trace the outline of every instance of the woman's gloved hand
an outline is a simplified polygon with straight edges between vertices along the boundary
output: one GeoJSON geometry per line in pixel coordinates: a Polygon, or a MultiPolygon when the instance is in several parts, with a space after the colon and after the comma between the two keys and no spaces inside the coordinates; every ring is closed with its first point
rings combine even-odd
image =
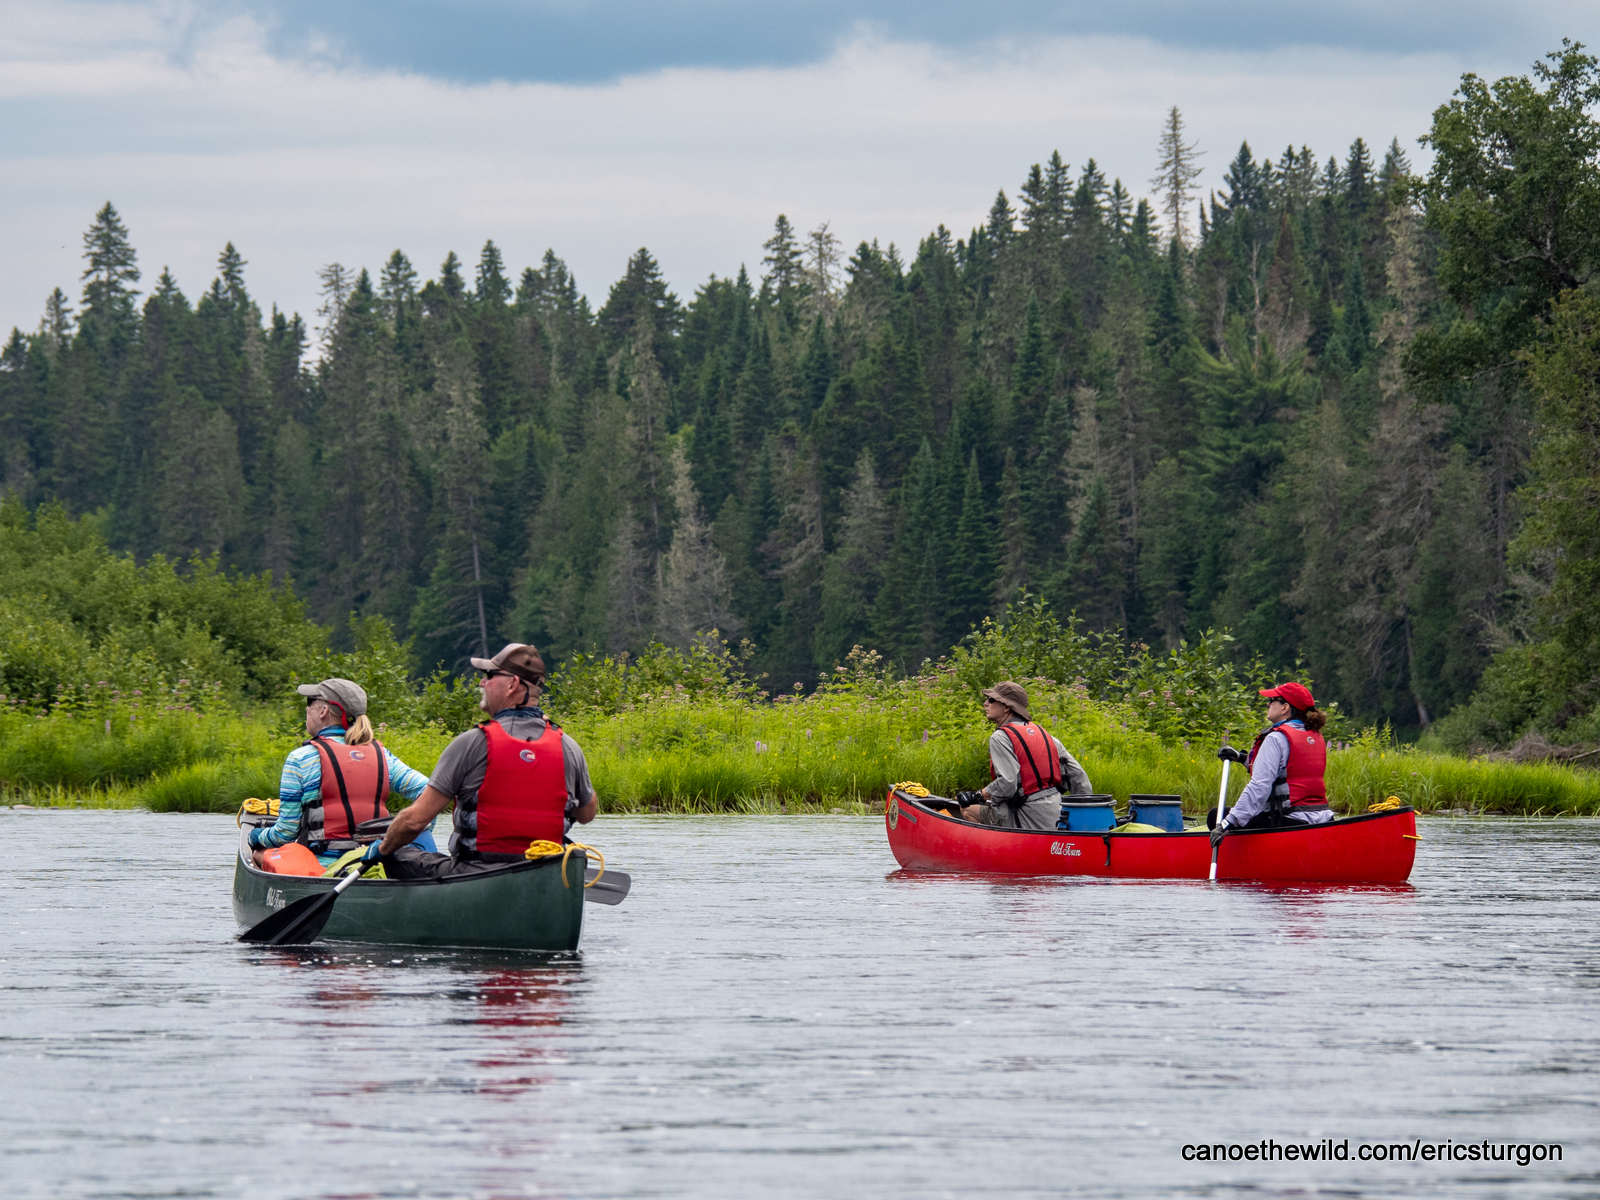
{"type": "Polygon", "coordinates": [[[1248,761],[1248,756],[1242,751],[1232,747],[1224,746],[1218,749],[1216,756],[1220,760],[1243,764],[1248,761]]]}
{"type": "Polygon", "coordinates": [[[1210,832],[1210,841],[1214,848],[1220,847],[1222,841],[1229,829],[1228,824],[1224,821],[1216,825],[1210,832]]]}

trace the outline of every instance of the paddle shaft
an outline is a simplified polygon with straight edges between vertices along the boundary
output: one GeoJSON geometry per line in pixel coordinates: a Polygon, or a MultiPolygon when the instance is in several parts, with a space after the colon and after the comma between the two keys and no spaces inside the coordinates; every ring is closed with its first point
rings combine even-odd
{"type": "MultiPolygon", "coordinates": [[[[1219,828],[1224,820],[1225,805],[1231,761],[1224,758],[1216,818],[1216,823],[1219,828]]],[[[1215,881],[1217,876],[1218,858],[1220,843],[1214,842],[1209,872],[1209,881],[1215,881]]],[[[1226,746],[1226,738],[1224,738],[1223,746],[1226,746]]]]}

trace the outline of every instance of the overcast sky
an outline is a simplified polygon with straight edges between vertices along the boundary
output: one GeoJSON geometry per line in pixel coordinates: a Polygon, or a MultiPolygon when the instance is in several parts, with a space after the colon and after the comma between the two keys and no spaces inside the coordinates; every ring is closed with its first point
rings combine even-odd
{"type": "Polygon", "coordinates": [[[1163,113],[1177,103],[1205,153],[1203,185],[1215,186],[1242,139],[1275,158],[1289,141],[1342,157],[1357,135],[1379,150],[1396,136],[1419,164],[1417,139],[1463,73],[1518,74],[1565,36],[1596,42],[1594,4],[1329,0],[1309,15],[1279,0],[949,3],[938,0],[820,0],[771,6],[731,0],[485,0],[427,5],[416,0],[58,3],[0,1],[0,225],[7,233],[0,279],[0,329],[36,327],[50,288],[80,293],[81,234],[102,202],[113,200],[131,231],[148,286],[166,264],[192,299],[212,281],[219,249],[230,239],[249,262],[245,278],[259,303],[311,315],[321,264],[376,267],[398,246],[430,277],[449,249],[473,264],[486,237],[498,242],[515,274],[553,247],[597,306],[635,248],[648,246],[685,300],[706,276],[759,268],[760,246],[780,210],[804,231],[826,220],[848,246],[872,237],[911,248],[940,222],[964,237],[1002,187],[1013,197],[1029,166],[1058,148],[1076,172],[1090,156],[1137,195],[1147,193],[1163,113]]]}

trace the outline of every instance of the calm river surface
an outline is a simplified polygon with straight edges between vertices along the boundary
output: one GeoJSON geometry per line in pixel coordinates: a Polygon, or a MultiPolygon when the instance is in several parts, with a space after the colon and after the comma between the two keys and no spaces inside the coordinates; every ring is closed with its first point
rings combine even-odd
{"type": "Polygon", "coordinates": [[[0,1191],[6,1197],[676,1197],[1199,1196],[1592,1197],[1600,1193],[1600,822],[1428,820],[1409,890],[970,879],[897,874],[879,819],[852,817],[604,817],[584,832],[636,881],[623,906],[588,905],[583,953],[565,960],[464,952],[346,949],[270,951],[236,945],[228,895],[236,835],[231,817],[0,810],[0,1191]],[[1489,1165],[1355,1161],[1360,1144],[1423,1141],[1561,1143],[1562,1162],[1489,1165]],[[1349,1140],[1350,1162],[1184,1162],[1185,1143],[1349,1140]]]}

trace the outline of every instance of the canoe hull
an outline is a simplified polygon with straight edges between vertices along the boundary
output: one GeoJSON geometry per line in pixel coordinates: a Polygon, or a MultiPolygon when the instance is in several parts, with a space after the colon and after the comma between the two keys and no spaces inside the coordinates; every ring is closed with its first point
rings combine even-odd
{"type": "MultiPolygon", "coordinates": [[[[426,946],[449,946],[558,952],[578,950],[585,906],[582,886],[587,860],[581,851],[573,851],[565,867],[567,886],[563,886],[561,859],[549,858],[515,865],[506,871],[440,880],[358,881],[339,898],[321,936],[322,940],[426,946]]],[[[293,901],[332,889],[335,881],[318,877],[286,876],[259,871],[242,854],[236,858],[232,901],[235,920],[247,928],[293,901]]]]}
{"type": "MultiPolygon", "coordinates": [[[[1003,830],[959,820],[921,804],[903,793],[893,792],[886,799],[886,828],[891,849],[901,866],[910,870],[1028,875],[1064,875],[1156,879],[1208,879],[1211,859],[1210,838],[1204,831],[1172,834],[1003,830]]],[[[1325,825],[1231,832],[1223,842],[1218,859],[1218,880],[1403,884],[1414,865],[1416,841],[1414,809],[1404,809],[1343,819],[1325,825]]]]}

